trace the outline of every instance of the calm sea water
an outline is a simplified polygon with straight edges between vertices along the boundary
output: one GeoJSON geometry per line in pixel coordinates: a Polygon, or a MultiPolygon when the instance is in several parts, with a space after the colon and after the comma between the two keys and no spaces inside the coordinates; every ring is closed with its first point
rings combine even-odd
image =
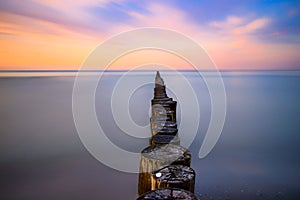
{"type": "MultiPolygon", "coordinates": [[[[221,137],[212,152],[205,159],[199,159],[197,155],[209,123],[210,115],[210,98],[203,79],[192,72],[184,72],[196,93],[200,103],[200,109],[201,119],[198,134],[190,148],[192,155],[192,166],[197,173],[196,192],[200,199],[300,199],[300,193],[300,116],[300,72],[257,72],[224,72],[223,76],[227,97],[227,115],[225,125],[221,137]]],[[[72,92],[74,80],[74,74],[47,74],[43,73],[35,74],[6,73],[1,75],[0,84],[0,199],[135,199],[137,191],[137,174],[131,174],[117,171],[102,164],[93,158],[83,146],[76,131],[72,115],[72,92]]],[[[110,98],[114,85],[122,75],[122,72],[114,73],[110,72],[105,74],[97,89],[96,98],[96,110],[99,121],[112,141],[122,148],[135,152],[140,152],[147,144],[147,139],[139,139],[123,134],[114,122],[110,109],[110,98]]],[[[153,92],[153,83],[141,87],[133,94],[129,104],[130,114],[137,124],[146,125],[149,120],[149,107],[153,92]]],[[[150,76],[154,78],[155,73],[142,73],[135,76],[150,76]]],[[[85,77],[87,82],[93,77],[89,74],[85,77]]],[[[176,95],[169,91],[170,96],[176,99],[176,95]]]]}

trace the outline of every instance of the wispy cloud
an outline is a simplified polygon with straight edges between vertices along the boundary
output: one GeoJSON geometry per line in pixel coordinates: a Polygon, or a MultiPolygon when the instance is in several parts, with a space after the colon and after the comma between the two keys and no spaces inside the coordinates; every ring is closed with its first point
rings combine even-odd
{"type": "Polygon", "coordinates": [[[0,1],[0,12],[5,14],[6,13],[11,15],[6,15],[6,17],[1,19],[1,21],[8,21],[11,23],[19,24],[24,22],[21,20],[17,20],[12,17],[13,15],[17,16],[21,16],[26,18],[27,26],[34,25],[29,22],[28,18],[35,20],[43,21],[59,25],[61,28],[68,29],[74,31],[92,34],[94,33],[101,34],[105,33],[108,28],[113,25],[110,20],[108,16],[99,17],[95,12],[92,12],[92,10],[97,8],[105,10],[110,4],[114,3],[121,4],[125,0],[85,0],[87,1],[79,0],[74,1],[70,0],[63,1],[55,0],[42,0],[44,1],[36,0],[26,0],[22,1],[14,0],[8,1],[0,1]]]}
{"type": "Polygon", "coordinates": [[[213,21],[208,24],[212,27],[214,27],[220,29],[226,29],[226,30],[234,28],[241,25],[245,23],[246,19],[241,17],[233,16],[227,16],[226,20],[222,21],[213,21]]]}
{"type": "Polygon", "coordinates": [[[214,21],[209,23],[210,26],[216,28],[222,32],[222,33],[227,34],[245,35],[254,33],[264,28],[269,24],[271,20],[265,17],[258,18],[252,19],[248,19],[247,17],[229,16],[223,21],[214,21]]]}
{"type": "MultiPolygon", "coordinates": [[[[5,46],[10,45],[2,56],[0,65],[34,65],[53,65],[50,60],[56,56],[48,56],[49,52],[54,55],[63,54],[63,49],[68,49],[80,58],[57,56],[56,66],[60,62],[64,65],[80,65],[80,60],[86,56],[87,52],[110,35],[140,27],[158,27],[172,29],[192,37],[205,47],[220,68],[273,68],[279,68],[285,65],[294,66],[299,60],[294,51],[299,51],[298,43],[287,42],[287,38],[295,42],[296,35],[290,27],[296,27],[291,23],[284,30],[281,26],[275,27],[279,23],[277,18],[267,13],[257,14],[252,10],[242,14],[233,12],[216,16],[215,19],[207,20],[195,19],[195,11],[183,9],[176,1],[164,1],[108,0],[69,0],[63,1],[55,0],[21,0],[0,1],[0,39],[5,46]],[[40,59],[30,56],[25,49],[38,49],[31,51],[40,53],[40,59]],[[13,58],[18,56],[24,58],[17,61],[13,58]]],[[[287,18],[295,19],[299,14],[298,9],[290,8],[286,12],[287,18]]]]}

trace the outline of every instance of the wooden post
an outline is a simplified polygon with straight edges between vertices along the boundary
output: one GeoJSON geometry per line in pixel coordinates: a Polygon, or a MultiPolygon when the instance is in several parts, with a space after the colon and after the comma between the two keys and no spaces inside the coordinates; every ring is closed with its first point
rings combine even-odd
{"type": "Polygon", "coordinates": [[[172,100],[173,99],[169,99],[166,101],[167,100],[157,99],[153,99],[151,105],[152,103],[152,107],[153,106],[157,104],[165,108],[166,109],[171,109],[169,110],[173,111],[173,114],[174,118],[173,118],[175,121],[173,122],[176,122],[176,114],[176,110],[177,102],[172,100]]]}
{"type": "Polygon", "coordinates": [[[171,121],[171,118],[168,116],[152,116],[150,119],[150,123],[156,122],[159,121],[164,121],[162,122],[167,121],[171,121]]]}
{"type": "Polygon", "coordinates": [[[166,135],[155,135],[150,138],[149,143],[151,145],[161,145],[170,144],[179,145],[180,143],[179,137],[178,136],[166,135]]]}
{"type": "Polygon", "coordinates": [[[169,135],[176,136],[178,132],[178,129],[176,128],[166,128],[162,127],[164,128],[156,128],[152,129],[152,135],[169,135]]]}
{"type": "Polygon", "coordinates": [[[178,199],[187,200],[198,200],[198,198],[192,193],[188,191],[182,189],[176,188],[163,188],[165,189],[161,189],[153,190],[144,194],[138,198],[136,199],[139,200],[157,200],[161,199],[170,200],[180,200],[178,199]]]}
{"type": "Polygon", "coordinates": [[[185,148],[178,145],[168,144],[166,145],[158,145],[150,146],[144,149],[141,153],[140,168],[139,181],[138,190],[138,194],[140,195],[151,190],[151,177],[153,172],[161,168],[172,164],[176,164],[181,165],[190,166],[191,160],[191,155],[189,151],[185,148]]]}
{"type": "Polygon", "coordinates": [[[151,124],[151,129],[160,128],[177,128],[177,124],[175,122],[167,121],[153,121],[151,124]]]}
{"type": "Polygon", "coordinates": [[[141,195],[137,200],[149,199],[166,199],[171,200],[176,199],[197,200],[197,197],[191,192],[194,192],[195,178],[195,174],[194,170],[190,168],[191,158],[190,151],[179,145],[178,131],[176,121],[176,110],[177,102],[167,96],[164,82],[158,71],[155,80],[154,97],[151,101],[152,109],[152,117],[150,117],[152,138],[149,140],[150,146],[144,149],[141,153],[140,168],[138,190],[138,194],[141,195]]]}
{"type": "Polygon", "coordinates": [[[164,188],[179,188],[187,190],[193,193],[194,192],[195,178],[195,173],[193,169],[187,166],[179,165],[171,165],[166,167],[165,167],[155,171],[152,175],[151,180],[151,188],[152,190],[164,188]]]}

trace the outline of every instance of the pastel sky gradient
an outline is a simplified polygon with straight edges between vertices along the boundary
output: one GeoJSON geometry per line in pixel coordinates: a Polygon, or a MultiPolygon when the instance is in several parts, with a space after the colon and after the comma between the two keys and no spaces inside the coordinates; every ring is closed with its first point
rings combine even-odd
{"type": "MultiPolygon", "coordinates": [[[[171,29],[182,33],[192,38],[202,45],[220,69],[242,69],[249,70],[253,69],[272,70],[300,70],[300,1],[266,0],[170,0],[110,0],[0,0],[0,69],[78,69],[84,60],[95,47],[106,39],[120,32],[142,27],[158,27],[171,29]]],[[[189,65],[179,59],[161,52],[150,51],[148,52],[139,52],[120,59],[113,64],[116,69],[126,69],[138,64],[150,62],[149,57],[153,58],[155,62],[160,62],[164,64],[173,65],[178,68],[189,69],[189,65]]]]}

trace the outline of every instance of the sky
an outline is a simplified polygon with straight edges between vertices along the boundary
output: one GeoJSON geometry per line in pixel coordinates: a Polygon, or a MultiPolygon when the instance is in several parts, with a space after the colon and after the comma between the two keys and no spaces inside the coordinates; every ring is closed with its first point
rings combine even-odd
{"type": "MultiPolygon", "coordinates": [[[[204,48],[219,69],[264,70],[300,70],[300,1],[264,0],[185,0],[154,0],[148,1],[140,0],[23,0],[0,0],[0,69],[4,70],[33,69],[79,69],[86,58],[97,46],[111,37],[122,32],[144,27],[156,27],[170,29],[181,33],[193,39],[204,48]]],[[[173,66],[180,69],[188,69],[192,67],[184,60],[168,53],[151,50],[135,52],[121,58],[112,64],[111,69],[128,69],[148,62],[159,63],[173,66]]]]}

